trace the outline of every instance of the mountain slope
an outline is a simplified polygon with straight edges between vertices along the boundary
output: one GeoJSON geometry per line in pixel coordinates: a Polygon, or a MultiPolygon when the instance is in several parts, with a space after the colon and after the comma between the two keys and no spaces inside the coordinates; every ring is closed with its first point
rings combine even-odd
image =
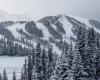
{"type": "Polygon", "coordinates": [[[100,27],[99,29],[100,23],[100,22],[98,22],[94,20],[90,20],[82,18],[72,16],[68,15],[69,16],[62,15],[59,15],[55,16],[48,16],[39,20],[36,22],[29,20],[27,20],[23,19],[25,20],[18,19],[20,20],[15,19],[17,20],[10,19],[8,18],[7,22],[6,20],[0,21],[0,39],[5,38],[5,39],[9,39],[10,40],[15,42],[13,43],[17,43],[23,47],[29,48],[29,49],[33,47],[33,45],[35,45],[39,42],[41,42],[41,45],[47,47],[51,47],[51,45],[54,49],[53,51],[55,52],[56,51],[59,55],[62,51],[63,45],[62,41],[67,41],[65,42],[70,43],[70,39],[71,40],[74,42],[75,40],[78,28],[78,27],[82,26],[86,28],[87,29],[91,27],[95,27],[94,28],[99,34],[100,32],[100,27]]]}

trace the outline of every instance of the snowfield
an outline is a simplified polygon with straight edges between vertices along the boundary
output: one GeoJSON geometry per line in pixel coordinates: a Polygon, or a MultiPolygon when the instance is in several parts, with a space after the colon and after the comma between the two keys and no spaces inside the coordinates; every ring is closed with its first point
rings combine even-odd
{"type": "Polygon", "coordinates": [[[20,77],[21,69],[22,69],[24,62],[25,57],[10,57],[0,56],[0,71],[1,75],[4,69],[5,69],[8,75],[8,80],[11,80],[12,79],[13,71],[15,70],[17,78],[18,80],[20,77]]]}

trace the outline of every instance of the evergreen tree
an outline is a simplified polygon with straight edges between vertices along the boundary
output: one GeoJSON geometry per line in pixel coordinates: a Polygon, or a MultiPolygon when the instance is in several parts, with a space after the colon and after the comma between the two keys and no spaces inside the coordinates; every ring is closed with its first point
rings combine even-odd
{"type": "Polygon", "coordinates": [[[71,69],[73,65],[73,61],[74,55],[72,42],[71,42],[68,48],[67,61],[68,61],[69,69],[71,69]]]}
{"type": "Polygon", "coordinates": [[[2,80],[2,77],[0,73],[0,80],[2,80]]]}
{"type": "Polygon", "coordinates": [[[98,80],[100,77],[100,45],[99,36],[97,32],[96,39],[97,52],[96,65],[96,80],[98,80]]]}
{"type": "Polygon", "coordinates": [[[48,59],[49,63],[52,63],[53,61],[53,57],[52,48],[49,48],[48,53],[48,59]]]}
{"type": "Polygon", "coordinates": [[[79,29],[77,30],[79,30],[77,34],[77,39],[75,44],[74,53],[75,54],[74,57],[74,64],[73,62],[74,66],[74,79],[77,80],[82,80],[83,75],[84,77],[83,71],[84,73],[84,67],[83,69],[85,62],[85,58],[86,48],[85,50],[86,46],[86,38],[85,31],[86,31],[83,27],[79,27],[79,29]]]}
{"type": "Polygon", "coordinates": [[[33,71],[32,78],[34,80],[38,80],[37,74],[36,71],[36,67],[34,67],[32,73],[33,71]]]}
{"type": "Polygon", "coordinates": [[[74,73],[73,69],[74,71],[73,66],[73,51],[72,42],[70,45],[66,45],[64,48],[64,52],[61,54],[61,58],[57,63],[55,71],[55,80],[74,80],[74,73]]]}
{"type": "Polygon", "coordinates": [[[83,69],[82,58],[78,51],[77,47],[74,52],[75,52],[74,59],[74,79],[77,80],[82,80],[83,73],[83,69]]]}
{"type": "Polygon", "coordinates": [[[52,48],[49,48],[48,51],[48,60],[47,64],[48,62],[47,67],[47,72],[48,78],[49,80],[52,75],[54,67],[53,58],[52,48]]]}
{"type": "Polygon", "coordinates": [[[35,66],[35,60],[36,54],[35,53],[35,49],[33,47],[32,52],[32,65],[35,66]]]}
{"type": "Polygon", "coordinates": [[[3,75],[3,80],[8,80],[7,74],[5,69],[4,68],[3,75]]]}
{"type": "Polygon", "coordinates": [[[16,74],[14,70],[12,80],[16,80],[16,74]]]}
{"type": "Polygon", "coordinates": [[[43,79],[42,78],[41,74],[42,68],[41,55],[41,48],[40,44],[41,43],[37,44],[36,49],[36,67],[37,79],[39,80],[43,79]]]}
{"type": "Polygon", "coordinates": [[[32,68],[33,70],[32,65],[32,60],[31,55],[28,55],[28,66],[27,70],[28,74],[28,80],[32,80],[32,68]]]}
{"type": "Polygon", "coordinates": [[[73,61],[74,57],[73,48],[72,42],[71,42],[68,49],[67,60],[68,66],[67,75],[68,73],[67,79],[70,80],[74,80],[74,68],[73,61]]]}
{"type": "Polygon", "coordinates": [[[93,28],[91,28],[91,30],[90,28],[88,32],[87,45],[87,49],[86,58],[87,62],[85,66],[86,66],[86,70],[89,75],[90,78],[95,79],[96,75],[95,77],[96,73],[96,66],[97,52],[96,39],[96,37],[95,32],[93,28]]]}
{"type": "Polygon", "coordinates": [[[32,79],[34,80],[38,80],[36,70],[36,52],[34,48],[32,50],[32,55],[31,53],[32,59],[32,79]]]}
{"type": "Polygon", "coordinates": [[[21,80],[27,80],[28,78],[28,74],[27,70],[28,72],[27,67],[27,61],[25,57],[25,62],[23,66],[23,68],[21,74],[21,80]]]}
{"type": "Polygon", "coordinates": [[[24,80],[24,75],[23,68],[21,72],[21,76],[20,80],[24,80]]]}
{"type": "Polygon", "coordinates": [[[64,46],[64,52],[61,54],[61,58],[60,59],[57,63],[56,67],[55,68],[55,78],[54,80],[56,80],[56,79],[59,80],[66,80],[66,79],[68,76],[68,66],[69,68],[68,63],[67,57],[68,51],[68,46],[66,46],[65,48],[64,46]]]}
{"type": "Polygon", "coordinates": [[[46,52],[44,48],[43,47],[42,58],[42,80],[47,80],[47,68],[46,70],[47,66],[47,65],[46,61],[47,63],[46,58],[46,52]]]}
{"type": "Polygon", "coordinates": [[[86,40],[87,42],[86,38],[86,34],[87,32],[85,28],[81,27],[79,27],[79,31],[78,31],[76,44],[77,44],[78,51],[80,55],[82,58],[82,62],[85,63],[85,59],[86,49],[86,40]]]}

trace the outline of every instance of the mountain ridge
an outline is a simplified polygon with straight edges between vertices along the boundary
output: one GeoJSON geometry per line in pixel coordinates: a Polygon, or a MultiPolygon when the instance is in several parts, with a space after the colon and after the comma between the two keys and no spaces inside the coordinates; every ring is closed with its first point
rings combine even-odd
{"type": "MultiPolygon", "coordinates": [[[[73,43],[74,42],[75,42],[76,37],[78,29],[80,26],[85,27],[87,29],[93,27],[94,27],[95,31],[99,33],[100,33],[100,27],[99,29],[100,22],[94,20],[90,20],[86,19],[73,16],[69,15],[65,16],[67,15],[59,15],[55,16],[48,16],[41,19],[36,22],[35,22],[32,20],[20,20],[20,18],[17,22],[17,20],[9,19],[6,21],[0,21],[0,39],[1,41],[2,39],[3,38],[8,39],[14,42],[14,44],[17,43],[23,47],[25,47],[29,49],[30,49],[35,45],[40,42],[43,47],[44,45],[47,49],[47,47],[51,47],[51,46],[56,50],[52,50],[55,52],[56,51],[59,55],[62,51],[63,43],[60,42],[62,41],[66,41],[66,44],[69,44],[71,39],[73,43]]],[[[2,47],[3,44],[3,42],[2,44],[0,40],[0,42],[2,47]]],[[[6,42],[5,40],[4,42],[6,42]]]]}

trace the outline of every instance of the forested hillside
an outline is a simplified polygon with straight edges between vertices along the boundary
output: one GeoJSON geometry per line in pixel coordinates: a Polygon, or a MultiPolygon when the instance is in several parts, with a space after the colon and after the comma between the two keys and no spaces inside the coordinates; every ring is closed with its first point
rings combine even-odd
{"type": "MultiPolygon", "coordinates": [[[[35,46],[34,47],[30,53],[29,53],[27,58],[25,58],[25,63],[23,64],[23,68],[22,68],[20,80],[99,80],[100,76],[100,43],[98,35],[98,33],[94,31],[94,28],[89,28],[87,31],[87,29],[83,27],[79,27],[77,34],[77,38],[75,44],[73,45],[71,40],[70,43],[70,44],[65,45],[65,41],[63,42],[64,44],[63,51],[60,56],[56,53],[53,53],[53,48],[49,47],[47,50],[45,47],[41,47],[41,43],[39,43],[35,46]]],[[[6,71],[5,69],[4,72],[3,76],[1,76],[2,79],[0,80],[7,80],[7,76],[6,71]]],[[[13,74],[12,80],[17,80],[16,74],[15,70],[13,74]]]]}

